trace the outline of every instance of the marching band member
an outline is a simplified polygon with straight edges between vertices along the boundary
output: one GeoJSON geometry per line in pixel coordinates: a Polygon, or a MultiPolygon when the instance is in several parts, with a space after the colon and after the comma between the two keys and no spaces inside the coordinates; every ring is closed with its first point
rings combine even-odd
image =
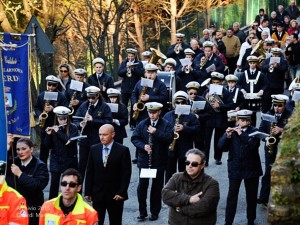
{"type": "Polygon", "coordinates": [[[87,71],[81,68],[79,68],[74,70],[75,78],[75,80],[83,83],[82,90],[83,91],[77,91],[70,89],[70,87],[66,90],[65,94],[69,103],[69,109],[71,106],[74,110],[73,115],[75,115],[77,111],[81,104],[87,100],[87,95],[85,89],[91,85],[85,82],[84,81],[84,80],[87,74],[87,71]]]}
{"type": "MultiPolygon", "coordinates": [[[[228,91],[223,86],[222,91],[222,95],[213,94],[209,94],[209,89],[205,90],[203,94],[211,109],[210,117],[206,121],[205,126],[204,151],[207,158],[206,162],[206,166],[208,166],[209,162],[210,149],[211,145],[211,141],[213,134],[214,130],[214,157],[216,165],[221,165],[222,163],[221,158],[222,160],[222,151],[218,148],[217,144],[220,138],[225,131],[227,124],[227,111],[233,109],[233,102],[228,91]]],[[[210,83],[216,85],[221,85],[224,79],[224,75],[220,73],[216,72],[212,72],[211,76],[210,83]]]]}
{"type": "MultiPolygon", "coordinates": [[[[238,82],[238,86],[241,90],[243,92],[244,96],[248,93],[253,94],[251,93],[256,93],[257,97],[263,99],[265,91],[267,90],[268,86],[268,82],[266,77],[258,68],[258,58],[255,56],[248,56],[247,60],[249,64],[249,69],[245,70],[240,76],[238,82]]],[[[256,126],[256,113],[253,113],[252,118],[251,117],[253,126],[256,126]]],[[[245,107],[249,107],[246,104],[245,107]]]]}
{"type": "Polygon", "coordinates": [[[265,94],[265,107],[262,112],[266,112],[270,110],[272,102],[271,95],[276,94],[283,94],[284,90],[285,73],[288,71],[288,64],[282,53],[280,48],[272,48],[271,50],[272,56],[264,61],[262,68],[262,72],[265,74],[269,84],[269,88],[268,88],[266,93],[265,94]],[[280,62],[274,62],[270,63],[272,57],[278,57],[280,60],[280,62]]]}
{"type": "Polygon", "coordinates": [[[182,87],[182,83],[180,78],[176,73],[175,68],[177,64],[176,60],[172,58],[167,58],[164,63],[163,66],[164,64],[164,71],[166,72],[170,72],[174,71],[175,75],[176,89],[176,91],[184,89],[182,87]]]}
{"type": "Polygon", "coordinates": [[[141,53],[142,57],[142,61],[144,68],[146,64],[149,63],[150,59],[151,59],[152,53],[149,51],[145,51],[141,53]]]}
{"type": "MultiPolygon", "coordinates": [[[[155,101],[160,103],[165,104],[167,100],[167,88],[165,84],[159,79],[157,77],[157,73],[158,67],[152,63],[148,63],[145,67],[145,75],[147,79],[150,79],[154,81],[153,83],[153,87],[151,88],[144,88],[141,84],[141,80],[137,82],[132,92],[131,103],[132,101],[133,106],[133,110],[136,111],[138,110],[137,106],[139,101],[143,103],[155,101]],[[143,90],[146,89],[146,91],[143,90]]],[[[146,118],[147,117],[147,113],[145,108],[139,112],[139,115],[137,119],[137,123],[146,118]]]]}
{"type": "Polygon", "coordinates": [[[238,126],[234,127],[228,127],[226,131],[219,141],[218,147],[224,151],[227,149],[229,150],[228,159],[228,168],[229,188],[227,198],[225,220],[225,225],[232,225],[233,223],[236,211],[239,191],[240,185],[243,179],[245,185],[247,205],[247,213],[248,225],[253,225],[256,218],[256,198],[258,190],[259,177],[262,173],[261,163],[259,155],[259,151],[260,139],[255,137],[250,137],[249,135],[258,129],[252,126],[251,125],[251,117],[252,111],[248,110],[241,110],[237,112],[237,120],[238,126]]]}
{"type": "Polygon", "coordinates": [[[192,81],[197,81],[199,76],[200,76],[200,70],[196,70],[196,67],[193,61],[194,60],[195,52],[189,48],[188,48],[184,50],[185,55],[185,59],[187,59],[191,61],[192,63],[191,65],[187,65],[183,67],[181,64],[178,69],[176,74],[181,80],[181,84],[184,88],[183,87],[183,91],[186,91],[186,84],[192,81]]]}
{"type": "MultiPolygon", "coordinates": [[[[213,54],[213,49],[214,43],[210,41],[207,41],[203,43],[204,50],[204,54],[199,54],[194,60],[197,69],[201,69],[200,70],[201,73],[198,79],[198,81],[201,85],[203,81],[210,77],[211,73],[212,72],[216,72],[223,73],[225,68],[221,58],[214,53],[213,54]],[[215,67],[211,69],[209,70],[211,71],[207,71],[207,67],[208,68],[214,65],[215,67]]],[[[199,95],[202,95],[205,89],[200,87],[199,91],[199,95]]]]}
{"type": "MultiPolygon", "coordinates": [[[[156,178],[152,178],[152,182],[150,198],[150,208],[151,216],[148,218],[152,221],[157,220],[161,209],[161,192],[164,185],[164,177],[168,159],[168,150],[169,146],[172,141],[173,133],[172,125],[160,116],[163,105],[157,102],[148,102],[146,105],[148,113],[148,117],[139,123],[133,133],[131,141],[139,152],[138,155],[138,161],[137,165],[140,171],[143,168],[157,169],[156,178]]],[[[148,215],[147,210],[147,205],[146,201],[147,197],[147,192],[149,184],[149,178],[139,178],[139,183],[137,189],[137,194],[139,206],[139,216],[137,217],[138,221],[144,221],[148,215]]]]}
{"type": "Polygon", "coordinates": [[[92,63],[94,67],[95,71],[95,73],[94,73],[88,77],[87,83],[88,83],[93,86],[100,88],[100,92],[103,98],[103,99],[107,101],[108,98],[106,92],[108,88],[114,88],[114,82],[112,77],[104,71],[105,67],[105,61],[101,58],[95,58],[92,63]]]}
{"type": "Polygon", "coordinates": [[[77,111],[75,116],[81,118],[73,118],[73,121],[76,126],[81,129],[81,134],[87,136],[87,138],[81,138],[79,141],[79,170],[84,180],[84,178],[90,147],[95,144],[99,143],[98,132],[99,129],[103,124],[112,123],[112,114],[109,106],[105,102],[100,93],[100,89],[94,86],[90,86],[85,89],[86,93],[87,91],[88,100],[81,105],[77,111]]]}
{"type": "Polygon", "coordinates": [[[58,68],[59,74],[58,72],[58,77],[60,80],[61,82],[59,83],[64,85],[59,85],[59,91],[63,92],[61,93],[65,93],[65,92],[69,87],[72,79],[74,79],[74,73],[72,67],[68,64],[67,64],[63,63],[65,64],[60,64],[58,68]]]}
{"type": "Polygon", "coordinates": [[[48,146],[45,145],[44,142],[46,135],[45,128],[48,127],[53,126],[54,122],[55,122],[54,117],[53,109],[57,106],[68,106],[68,102],[67,99],[64,94],[58,91],[58,85],[62,83],[61,82],[60,79],[52,75],[50,75],[46,77],[47,87],[47,92],[49,92],[57,93],[57,97],[56,100],[49,100],[45,99],[45,94],[46,92],[43,92],[38,96],[37,101],[34,107],[35,114],[39,119],[39,125],[41,128],[41,135],[40,154],[39,158],[46,164],[47,164],[48,154],[49,156],[49,150],[48,146]]]}
{"type": "MultiPolygon", "coordinates": [[[[194,140],[194,135],[198,132],[200,128],[200,124],[196,116],[192,112],[188,115],[176,115],[175,112],[176,106],[181,105],[188,105],[188,94],[183,91],[179,91],[174,94],[173,99],[173,104],[174,110],[167,112],[163,118],[171,123],[175,133],[177,133],[179,137],[176,141],[172,149],[170,148],[168,155],[168,160],[166,174],[166,183],[177,170],[177,164],[178,166],[178,171],[182,173],[185,169],[185,161],[186,159],[185,154],[189,149],[193,148],[194,140]]],[[[175,139],[175,134],[173,135],[175,139]]]]}
{"type": "Polygon", "coordinates": [[[259,132],[260,131],[271,135],[264,140],[266,141],[264,149],[265,149],[265,171],[263,176],[261,180],[261,187],[259,197],[257,201],[258,204],[262,204],[263,206],[267,206],[269,200],[270,190],[271,174],[271,169],[274,162],[275,162],[278,149],[278,145],[280,141],[280,137],[284,128],[288,121],[288,119],[291,115],[293,113],[286,108],[286,103],[288,99],[288,96],[281,94],[272,95],[272,108],[267,114],[274,116],[277,120],[277,122],[272,123],[266,120],[262,120],[259,128],[259,132]]]}
{"type": "MultiPolygon", "coordinates": [[[[255,38],[251,40],[251,47],[246,49],[244,54],[242,58],[241,65],[239,66],[238,64],[238,68],[241,72],[242,71],[249,69],[249,64],[247,60],[247,59],[251,54],[254,48],[255,48],[259,41],[257,38],[255,38]]],[[[260,54],[257,50],[256,52],[252,54],[256,56],[259,57],[260,54]]]]}
{"type": "Polygon", "coordinates": [[[47,127],[46,132],[45,144],[51,148],[50,159],[50,165],[51,181],[49,195],[49,199],[55,198],[58,194],[59,188],[59,184],[61,175],[66,169],[71,168],[78,169],[77,148],[77,140],[69,140],[72,138],[78,136],[78,130],[76,126],[70,122],[69,114],[71,110],[63,106],[58,106],[53,109],[53,111],[56,115],[57,121],[54,126],[47,127]]]}
{"type": "MultiPolygon", "coordinates": [[[[200,128],[196,134],[195,135],[195,147],[199,149],[204,149],[204,143],[205,125],[205,121],[210,117],[211,111],[211,107],[207,104],[206,103],[204,109],[200,110],[196,109],[197,110],[191,110],[198,119],[200,123],[200,128]]],[[[206,101],[204,97],[197,94],[200,87],[199,83],[195,81],[191,81],[193,82],[190,82],[186,85],[188,97],[188,102],[191,106],[192,107],[194,103],[194,101],[206,101]]]]}
{"type": "MultiPolygon", "coordinates": [[[[137,59],[137,50],[132,48],[127,48],[129,49],[126,49],[127,54],[127,58],[126,59],[122,61],[118,70],[118,76],[122,78],[121,89],[121,91],[122,101],[125,106],[128,106],[129,100],[131,100],[132,92],[136,84],[141,78],[142,77],[144,77],[144,70],[143,63],[137,59]]],[[[130,127],[133,128],[135,127],[135,122],[132,118],[133,110],[132,111],[133,104],[131,101],[130,118],[130,127]]]]}
{"type": "Polygon", "coordinates": [[[123,144],[123,139],[127,137],[127,135],[125,127],[128,123],[128,110],[126,106],[121,102],[121,92],[118,90],[113,88],[109,88],[107,91],[107,93],[109,100],[108,99],[109,103],[119,104],[118,105],[118,111],[116,112],[112,112],[113,122],[113,124],[112,124],[114,128],[115,134],[114,140],[119,143],[122,144],[123,144]]]}
{"type": "Polygon", "coordinates": [[[183,39],[185,36],[184,34],[180,33],[176,33],[176,43],[170,46],[166,55],[168,58],[172,58],[176,60],[177,64],[177,66],[176,68],[177,70],[180,64],[179,59],[185,58],[184,50],[187,48],[189,48],[189,45],[183,41],[183,39]]]}

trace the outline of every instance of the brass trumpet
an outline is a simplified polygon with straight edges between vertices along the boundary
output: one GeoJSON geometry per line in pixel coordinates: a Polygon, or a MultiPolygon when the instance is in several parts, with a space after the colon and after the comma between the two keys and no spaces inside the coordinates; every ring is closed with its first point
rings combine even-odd
{"type": "Polygon", "coordinates": [[[174,48],[174,52],[177,54],[179,54],[182,49],[182,45],[183,44],[179,43],[177,44],[176,44],[174,48]]]}
{"type": "Polygon", "coordinates": [[[211,94],[207,93],[205,97],[206,100],[212,107],[216,112],[220,112],[221,111],[217,108],[214,108],[213,105],[214,103],[223,104],[223,102],[219,95],[212,93],[214,94],[211,94]]]}
{"type": "Polygon", "coordinates": [[[200,70],[204,67],[208,60],[208,57],[207,56],[203,56],[200,61],[200,65],[199,66],[200,70]]]}
{"type": "MultiPolygon", "coordinates": [[[[176,141],[179,137],[179,133],[175,131],[174,130],[173,139],[173,140],[169,147],[169,151],[174,151],[175,147],[176,141]]],[[[175,120],[175,124],[174,128],[175,127],[179,124],[180,114],[178,114],[175,120]]]]}
{"type": "Polygon", "coordinates": [[[44,109],[42,113],[40,114],[39,119],[39,126],[40,128],[44,128],[46,119],[48,118],[48,112],[45,111],[45,107],[49,106],[50,104],[49,100],[46,100],[45,103],[44,109]]]}
{"type": "Polygon", "coordinates": [[[145,94],[147,89],[147,86],[143,86],[141,93],[140,93],[138,101],[136,107],[137,105],[137,111],[136,109],[133,113],[133,117],[131,117],[135,120],[137,120],[137,119],[139,116],[140,111],[143,111],[145,109],[145,105],[143,101],[142,103],[141,96],[145,94]]]}
{"type": "Polygon", "coordinates": [[[189,66],[185,66],[185,69],[184,70],[186,74],[189,74],[190,73],[190,69],[189,66]]]}
{"type": "Polygon", "coordinates": [[[271,74],[274,70],[274,64],[270,64],[268,70],[271,74]]]}

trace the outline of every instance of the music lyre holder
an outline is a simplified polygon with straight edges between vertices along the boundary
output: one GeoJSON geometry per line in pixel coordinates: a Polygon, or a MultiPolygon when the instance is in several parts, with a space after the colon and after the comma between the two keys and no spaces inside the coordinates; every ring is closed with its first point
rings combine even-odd
{"type": "Polygon", "coordinates": [[[153,169],[151,168],[152,166],[152,153],[153,139],[153,135],[151,134],[149,134],[148,144],[151,146],[151,150],[148,154],[149,158],[148,163],[149,168],[143,168],[141,169],[140,178],[156,178],[157,173],[157,169],[153,169]]]}

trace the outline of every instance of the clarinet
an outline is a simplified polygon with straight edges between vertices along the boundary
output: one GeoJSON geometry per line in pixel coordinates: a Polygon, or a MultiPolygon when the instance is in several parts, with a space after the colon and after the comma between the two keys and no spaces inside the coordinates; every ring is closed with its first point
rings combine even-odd
{"type": "Polygon", "coordinates": [[[151,148],[151,152],[149,154],[149,168],[151,168],[152,164],[152,153],[153,139],[153,135],[149,133],[148,139],[148,143],[151,148]]]}
{"type": "Polygon", "coordinates": [[[92,104],[90,102],[89,105],[85,115],[84,120],[83,119],[84,124],[81,130],[80,135],[82,136],[85,126],[86,128],[87,122],[87,116],[89,115],[89,111],[92,104]]]}

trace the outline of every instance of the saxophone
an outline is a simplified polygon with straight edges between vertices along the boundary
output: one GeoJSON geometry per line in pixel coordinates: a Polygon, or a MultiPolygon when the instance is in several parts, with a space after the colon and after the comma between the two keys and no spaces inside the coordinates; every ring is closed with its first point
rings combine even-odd
{"type": "Polygon", "coordinates": [[[74,113],[74,108],[72,104],[72,101],[76,99],[75,98],[77,93],[77,91],[74,91],[73,93],[68,107],[71,109],[71,112],[68,114],[71,115],[74,113]]]}
{"type": "Polygon", "coordinates": [[[277,123],[273,122],[270,127],[270,135],[268,141],[269,142],[268,151],[269,154],[272,155],[274,150],[274,144],[276,143],[276,139],[273,134],[272,131],[273,128],[275,128],[276,124],[277,123]]]}
{"type": "Polygon", "coordinates": [[[201,61],[199,66],[200,70],[204,67],[208,60],[208,57],[207,56],[203,56],[200,61],[201,61]]]}
{"type": "MultiPolygon", "coordinates": [[[[174,130],[173,139],[173,140],[169,147],[169,151],[174,151],[175,147],[176,141],[179,137],[179,133],[175,131],[174,130]]],[[[180,114],[178,114],[175,120],[175,124],[174,127],[175,127],[179,124],[180,114]]]]}
{"type": "Polygon", "coordinates": [[[50,104],[49,100],[45,100],[45,103],[43,112],[40,114],[39,119],[39,126],[40,128],[44,128],[46,119],[48,118],[48,112],[45,111],[45,107],[49,106],[50,104]]]}
{"type": "Polygon", "coordinates": [[[137,119],[139,116],[140,111],[143,111],[145,107],[145,104],[142,102],[141,97],[141,96],[145,94],[147,89],[147,86],[143,86],[142,90],[139,96],[139,98],[137,104],[137,110],[133,112],[133,117],[131,117],[135,120],[137,120],[137,119]]]}
{"type": "Polygon", "coordinates": [[[223,102],[221,98],[219,97],[220,96],[214,93],[210,95],[208,92],[205,97],[207,102],[209,103],[216,112],[220,112],[220,110],[216,108],[215,108],[211,105],[215,103],[222,104],[223,104],[223,102]]]}

